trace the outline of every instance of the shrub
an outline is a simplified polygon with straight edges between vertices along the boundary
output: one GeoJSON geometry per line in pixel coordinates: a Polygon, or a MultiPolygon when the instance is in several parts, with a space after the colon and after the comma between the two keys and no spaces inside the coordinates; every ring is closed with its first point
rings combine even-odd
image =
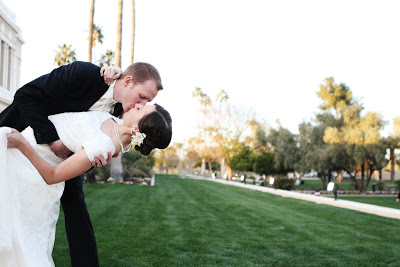
{"type": "Polygon", "coordinates": [[[385,182],[380,180],[376,183],[377,189],[381,191],[385,189],[385,182]]]}
{"type": "Polygon", "coordinates": [[[276,184],[276,188],[286,190],[291,190],[293,188],[295,181],[294,179],[290,179],[282,175],[278,175],[276,178],[275,182],[276,184]]]}

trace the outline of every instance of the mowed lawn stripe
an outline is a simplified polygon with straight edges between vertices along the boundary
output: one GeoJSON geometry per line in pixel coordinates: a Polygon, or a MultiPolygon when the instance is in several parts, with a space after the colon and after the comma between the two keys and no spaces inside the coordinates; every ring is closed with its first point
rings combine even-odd
{"type": "MultiPolygon", "coordinates": [[[[101,266],[277,266],[315,266],[319,265],[338,266],[396,266],[400,259],[399,220],[318,204],[220,184],[208,181],[181,179],[175,176],[156,175],[156,187],[101,184],[85,185],[86,199],[96,234],[101,266]]],[[[57,266],[68,266],[68,253],[62,218],[57,226],[57,238],[53,255],[57,266]]]]}

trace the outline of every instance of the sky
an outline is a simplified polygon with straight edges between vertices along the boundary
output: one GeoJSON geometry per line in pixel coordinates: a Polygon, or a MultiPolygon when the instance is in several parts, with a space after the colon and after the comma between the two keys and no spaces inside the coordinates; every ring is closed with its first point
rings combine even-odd
{"type": "MultiPolygon", "coordinates": [[[[281,125],[294,133],[298,133],[298,125],[304,121],[312,121],[321,103],[316,94],[325,78],[334,77],[336,83],[345,83],[353,91],[353,96],[361,101],[366,111],[379,112],[388,123],[382,134],[391,133],[393,117],[400,116],[400,90],[399,86],[400,62],[400,1],[380,0],[333,0],[281,0],[277,1],[263,0],[135,0],[135,62],[149,62],[159,70],[164,85],[154,102],[162,105],[170,112],[173,119],[173,141],[183,142],[196,135],[198,104],[191,94],[197,86],[213,99],[222,88],[228,93],[229,103],[255,111],[257,119],[265,121],[270,127],[276,127],[277,118],[281,125]]],[[[59,44],[67,43],[75,49],[78,60],[87,61],[88,32],[90,0],[1,0],[14,12],[25,43],[22,48],[21,85],[49,72],[56,67],[54,57],[59,44]]],[[[104,43],[96,46],[93,57],[98,58],[108,49],[116,50],[117,0],[96,0],[94,23],[102,28],[104,43]]],[[[131,1],[124,1],[122,49],[122,69],[130,65],[131,1]]]]}

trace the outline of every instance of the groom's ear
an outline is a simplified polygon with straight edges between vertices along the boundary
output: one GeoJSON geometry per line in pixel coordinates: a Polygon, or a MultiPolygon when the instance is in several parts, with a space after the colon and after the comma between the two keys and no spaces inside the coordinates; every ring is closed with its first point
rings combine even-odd
{"type": "Polygon", "coordinates": [[[132,76],[126,76],[124,79],[124,85],[127,86],[133,81],[133,80],[132,76]]]}

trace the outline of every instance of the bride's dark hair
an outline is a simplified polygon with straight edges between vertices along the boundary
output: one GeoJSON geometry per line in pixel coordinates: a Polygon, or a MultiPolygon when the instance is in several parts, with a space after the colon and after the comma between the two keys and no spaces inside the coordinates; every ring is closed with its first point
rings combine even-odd
{"type": "Polygon", "coordinates": [[[139,121],[139,132],[146,134],[145,138],[142,145],[140,147],[136,145],[135,150],[139,151],[143,155],[147,156],[155,148],[163,149],[167,147],[170,143],[172,136],[172,120],[169,112],[165,110],[161,105],[155,104],[156,110],[150,113],[144,117],[139,121]]]}

